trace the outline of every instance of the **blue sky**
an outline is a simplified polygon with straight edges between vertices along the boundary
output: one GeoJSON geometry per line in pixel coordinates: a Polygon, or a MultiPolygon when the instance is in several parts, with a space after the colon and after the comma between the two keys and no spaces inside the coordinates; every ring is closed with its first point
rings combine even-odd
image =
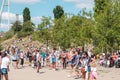
{"type": "MultiPolygon", "coordinates": [[[[26,6],[27,7],[29,8],[31,13],[32,21],[33,22],[37,25],[38,24],[41,22],[41,16],[48,16],[46,17],[51,16],[53,19],[53,8],[57,7],[55,6],[58,5],[62,6],[66,14],[67,13],[71,13],[76,14],[81,10],[84,8],[86,8],[86,10],[91,11],[93,10],[94,4],[94,0],[10,0],[10,22],[13,23],[16,19],[15,14],[19,14],[19,20],[21,21],[23,20],[22,15],[23,10],[26,6]]],[[[3,13],[2,16],[2,23],[0,27],[0,31],[7,31],[8,29],[8,27],[6,21],[8,19],[7,15],[8,17],[8,13],[6,12],[6,8],[5,8],[3,13]]],[[[0,7],[1,9],[2,0],[0,0],[0,7]]]]}

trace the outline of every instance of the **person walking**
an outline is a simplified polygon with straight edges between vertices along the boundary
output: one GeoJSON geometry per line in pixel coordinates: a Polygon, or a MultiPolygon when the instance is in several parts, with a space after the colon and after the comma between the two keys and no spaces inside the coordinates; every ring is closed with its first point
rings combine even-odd
{"type": "Polygon", "coordinates": [[[23,69],[24,59],[24,55],[23,51],[21,51],[20,56],[21,63],[20,64],[23,69]]]}
{"type": "Polygon", "coordinates": [[[1,80],[1,68],[2,56],[1,57],[2,53],[1,51],[0,53],[0,80],[1,80]]]}
{"type": "Polygon", "coordinates": [[[1,67],[1,71],[2,79],[4,76],[5,80],[8,80],[8,74],[10,61],[9,58],[8,58],[6,53],[4,52],[3,51],[2,56],[1,67]]]}
{"type": "Polygon", "coordinates": [[[40,54],[39,50],[37,50],[36,59],[36,66],[37,64],[36,70],[37,68],[37,73],[39,73],[39,71],[41,68],[41,64],[42,56],[40,54]]]}

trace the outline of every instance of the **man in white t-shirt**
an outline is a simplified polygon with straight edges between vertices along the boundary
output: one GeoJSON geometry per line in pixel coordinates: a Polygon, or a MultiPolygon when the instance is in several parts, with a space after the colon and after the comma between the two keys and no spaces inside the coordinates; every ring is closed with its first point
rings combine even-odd
{"type": "Polygon", "coordinates": [[[1,75],[5,77],[5,80],[8,80],[8,74],[10,61],[8,57],[7,58],[7,54],[4,52],[3,51],[2,55],[1,68],[1,75]]]}

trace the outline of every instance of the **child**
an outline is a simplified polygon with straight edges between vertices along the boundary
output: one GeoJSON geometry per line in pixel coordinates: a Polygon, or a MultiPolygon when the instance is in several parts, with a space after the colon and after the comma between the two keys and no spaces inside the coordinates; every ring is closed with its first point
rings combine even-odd
{"type": "Polygon", "coordinates": [[[91,68],[91,79],[93,80],[97,80],[97,77],[96,66],[95,56],[92,56],[91,63],[90,62],[91,68]]]}

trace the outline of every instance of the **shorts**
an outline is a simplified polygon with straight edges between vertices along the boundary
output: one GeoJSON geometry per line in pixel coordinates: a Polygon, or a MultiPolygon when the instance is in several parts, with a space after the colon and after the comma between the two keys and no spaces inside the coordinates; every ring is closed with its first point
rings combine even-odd
{"type": "Polygon", "coordinates": [[[74,68],[75,64],[73,64],[75,63],[71,64],[71,68],[74,68]]]}
{"type": "Polygon", "coordinates": [[[29,56],[29,62],[32,62],[32,56],[29,56]]]}
{"type": "Polygon", "coordinates": [[[57,64],[55,63],[57,62],[52,62],[53,65],[57,64]]]}
{"type": "Polygon", "coordinates": [[[9,74],[8,73],[8,72],[7,68],[2,68],[1,71],[1,75],[9,74]]]}
{"type": "Polygon", "coordinates": [[[19,64],[23,65],[24,63],[24,59],[21,59],[21,63],[19,64]]]}
{"type": "Polygon", "coordinates": [[[88,66],[87,71],[88,73],[91,72],[91,68],[92,67],[88,66]]]}
{"type": "Polygon", "coordinates": [[[17,62],[17,60],[12,60],[13,62],[17,62]]]}

